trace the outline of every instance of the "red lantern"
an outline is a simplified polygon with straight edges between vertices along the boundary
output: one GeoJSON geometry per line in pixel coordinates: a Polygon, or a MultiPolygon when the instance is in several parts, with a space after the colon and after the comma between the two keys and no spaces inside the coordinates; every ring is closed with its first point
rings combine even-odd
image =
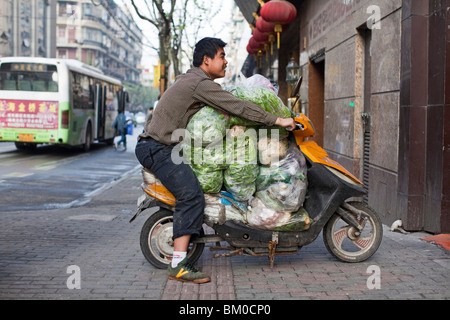
{"type": "Polygon", "coordinates": [[[259,42],[253,37],[251,39],[250,37],[249,43],[250,47],[255,50],[259,51],[264,49],[264,44],[259,42]]]}
{"type": "Polygon", "coordinates": [[[268,35],[269,39],[268,40],[271,46],[271,54],[273,54],[273,42],[275,41],[274,34],[275,25],[272,23],[268,22],[261,17],[258,17],[257,21],[256,22],[256,29],[260,32],[268,35]]]}
{"type": "Polygon", "coordinates": [[[256,50],[252,48],[251,49],[250,42],[247,46],[247,52],[251,55],[256,56],[258,54],[257,50],[256,50]]]}
{"type": "Polygon", "coordinates": [[[253,36],[252,38],[250,38],[247,48],[247,50],[251,55],[255,55],[257,59],[259,67],[260,65],[261,67],[261,61],[260,57],[261,57],[265,50],[264,44],[262,43],[257,42],[253,36]]]}
{"type": "Polygon", "coordinates": [[[266,33],[261,32],[259,29],[255,28],[252,33],[253,37],[257,42],[264,43],[268,42],[269,38],[269,35],[266,33]]]}
{"type": "Polygon", "coordinates": [[[274,30],[277,34],[278,38],[278,48],[280,48],[280,33],[283,31],[282,26],[290,23],[295,20],[297,15],[297,11],[294,5],[288,1],[282,0],[271,0],[262,6],[260,13],[264,20],[272,23],[276,25],[274,30]]]}
{"type": "Polygon", "coordinates": [[[264,46],[264,50],[266,53],[266,60],[267,62],[269,57],[268,55],[269,43],[268,45],[269,39],[269,35],[265,33],[263,33],[256,28],[255,28],[252,33],[254,40],[263,45],[264,46]]]}

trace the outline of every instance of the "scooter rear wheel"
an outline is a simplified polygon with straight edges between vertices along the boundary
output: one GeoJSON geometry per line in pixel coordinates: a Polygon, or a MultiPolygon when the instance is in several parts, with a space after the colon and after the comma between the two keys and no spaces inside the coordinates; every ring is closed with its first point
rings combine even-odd
{"type": "Polygon", "coordinates": [[[364,219],[366,220],[364,228],[361,232],[344,222],[339,214],[334,214],[325,226],[323,230],[323,238],[325,246],[330,253],[338,259],[344,262],[355,263],[363,262],[371,257],[378,249],[381,243],[383,230],[381,221],[378,215],[375,211],[365,204],[360,202],[350,202],[352,206],[363,213],[359,219],[355,216],[360,224],[364,219]]]}
{"type": "MultiPolygon", "coordinates": [[[[173,242],[172,238],[173,234],[173,215],[171,211],[164,209],[162,209],[150,216],[144,224],[141,231],[140,240],[141,251],[148,262],[160,269],[166,269],[171,261],[173,252],[173,242]]],[[[199,259],[203,252],[205,244],[199,243],[189,245],[187,256],[192,264],[194,263],[199,259]]]]}

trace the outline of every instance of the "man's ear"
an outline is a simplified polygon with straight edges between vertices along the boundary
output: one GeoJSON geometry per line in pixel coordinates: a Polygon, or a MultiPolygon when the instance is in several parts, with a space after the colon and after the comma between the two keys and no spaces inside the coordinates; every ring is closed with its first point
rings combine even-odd
{"type": "Polygon", "coordinates": [[[209,65],[210,59],[206,54],[203,59],[203,64],[205,65],[209,65]]]}

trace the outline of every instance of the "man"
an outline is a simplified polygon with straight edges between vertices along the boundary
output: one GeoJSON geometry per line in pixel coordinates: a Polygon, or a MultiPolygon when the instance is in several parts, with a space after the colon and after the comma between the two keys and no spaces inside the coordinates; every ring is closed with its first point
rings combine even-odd
{"type": "Polygon", "coordinates": [[[174,164],[171,158],[172,150],[180,141],[172,141],[172,133],[178,129],[185,129],[193,115],[206,105],[242,118],[270,126],[277,125],[293,130],[295,126],[294,120],[278,118],[250,102],[241,100],[224,90],[214,80],[224,77],[227,64],[224,49],[226,45],[222,40],[215,38],[205,38],[197,43],[194,53],[193,68],[178,77],[175,82],[164,94],[158,102],[158,106],[154,111],[152,119],[146,123],[144,133],[139,136],[136,148],[136,155],[141,164],[153,172],[177,200],[174,213],[173,230],[174,248],[173,259],[169,267],[169,279],[198,283],[210,282],[210,277],[191,266],[186,256],[187,249],[192,236],[198,236],[202,228],[205,202],[203,192],[197,179],[189,165],[184,163],[174,164]]]}
{"type": "Polygon", "coordinates": [[[120,144],[123,143],[123,151],[126,151],[127,139],[126,139],[128,120],[127,122],[126,117],[123,110],[120,110],[113,124],[112,123],[112,128],[116,128],[121,138],[118,142],[119,143],[114,143],[114,148],[117,149],[120,144]]]}

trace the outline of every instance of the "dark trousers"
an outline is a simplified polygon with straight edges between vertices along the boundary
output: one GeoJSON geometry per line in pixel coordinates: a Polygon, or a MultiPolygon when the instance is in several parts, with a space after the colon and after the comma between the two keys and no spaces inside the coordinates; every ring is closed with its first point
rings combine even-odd
{"type": "Polygon", "coordinates": [[[121,138],[118,142],[117,145],[120,145],[120,142],[121,144],[122,142],[125,149],[127,145],[126,130],[125,132],[121,132],[120,134],[121,138]]]}
{"type": "Polygon", "coordinates": [[[172,153],[175,145],[168,146],[160,143],[153,139],[142,139],[137,143],[135,151],[137,158],[142,166],[150,170],[174,196],[176,199],[175,211],[174,212],[173,239],[186,235],[190,235],[199,236],[202,228],[205,201],[203,192],[197,178],[189,165],[184,163],[176,164],[172,161],[172,153]]]}

